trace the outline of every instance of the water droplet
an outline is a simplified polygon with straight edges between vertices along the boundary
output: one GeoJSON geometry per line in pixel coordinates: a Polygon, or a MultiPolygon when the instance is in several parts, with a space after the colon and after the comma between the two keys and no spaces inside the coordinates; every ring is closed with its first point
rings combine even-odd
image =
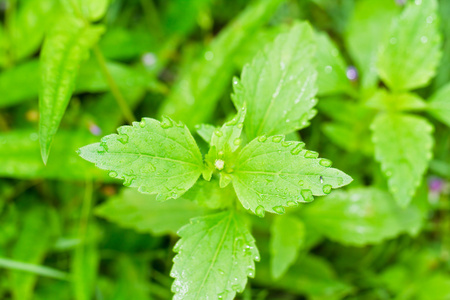
{"type": "Polygon", "coordinates": [[[237,128],[242,129],[244,125],[243,123],[239,123],[237,126],[237,128]]]}
{"type": "Polygon", "coordinates": [[[255,261],[259,262],[260,260],[260,258],[257,254],[254,258],[255,261]]]}
{"type": "Polygon", "coordinates": [[[106,142],[101,142],[100,145],[103,149],[107,152],[109,148],[108,147],[106,142]]]}
{"type": "Polygon", "coordinates": [[[298,184],[301,186],[305,185],[304,184],[304,180],[299,180],[298,184]]]}
{"type": "Polygon", "coordinates": [[[420,40],[421,40],[421,42],[425,44],[426,43],[428,42],[428,38],[426,36],[422,36],[420,40]]]}
{"type": "Polygon", "coordinates": [[[284,214],[285,212],[285,210],[283,206],[276,206],[272,208],[277,214],[284,214]]]}
{"type": "Polygon", "coordinates": [[[218,269],[220,275],[224,275],[225,273],[222,269],[218,269]]]}
{"type": "Polygon", "coordinates": [[[261,142],[265,142],[267,139],[267,137],[263,135],[263,136],[258,137],[258,141],[261,142]]]}
{"type": "Polygon", "coordinates": [[[427,23],[429,24],[433,23],[434,19],[434,17],[432,16],[428,16],[426,20],[427,23]]]}
{"type": "Polygon", "coordinates": [[[303,143],[298,143],[295,147],[290,150],[292,151],[290,151],[292,155],[298,155],[303,149],[305,144],[303,143]]]}
{"type": "Polygon", "coordinates": [[[146,122],[143,118],[140,123],[139,121],[139,125],[142,129],[143,128],[146,126],[146,122]]]}
{"type": "Polygon", "coordinates": [[[282,142],[280,141],[284,138],[281,136],[274,136],[272,139],[273,142],[277,143],[282,142]]]}
{"type": "Polygon", "coordinates": [[[390,44],[395,45],[397,42],[397,38],[393,37],[391,37],[390,40],[390,44]]]}
{"type": "Polygon", "coordinates": [[[332,66],[328,66],[330,65],[326,66],[325,69],[324,67],[325,73],[330,74],[331,73],[333,69],[332,66]]]}
{"type": "Polygon", "coordinates": [[[247,273],[250,278],[254,278],[255,276],[255,270],[253,268],[249,268],[247,271],[247,273]]]}
{"type": "Polygon", "coordinates": [[[216,130],[214,133],[215,135],[219,137],[223,136],[223,132],[220,130],[216,130]]]}
{"type": "Polygon", "coordinates": [[[307,202],[312,202],[314,199],[313,195],[311,190],[307,189],[303,189],[302,191],[301,189],[301,196],[302,196],[304,201],[307,202]]]}
{"type": "Polygon", "coordinates": [[[218,152],[218,157],[223,157],[224,153],[222,150],[218,152]]]}
{"type": "Polygon", "coordinates": [[[128,176],[127,175],[124,179],[124,181],[123,185],[127,187],[131,186],[132,183],[134,179],[134,177],[128,176]]]}
{"type": "Polygon", "coordinates": [[[256,207],[255,212],[255,213],[258,217],[263,218],[265,214],[265,210],[263,206],[259,205],[261,206],[256,207]]]}
{"type": "Polygon", "coordinates": [[[333,164],[332,163],[330,160],[326,159],[320,159],[319,164],[322,166],[327,167],[329,167],[333,164]]]}
{"type": "Polygon", "coordinates": [[[295,207],[298,206],[298,203],[294,201],[287,201],[287,206],[291,207],[295,207]]]}
{"type": "Polygon", "coordinates": [[[288,147],[292,145],[294,143],[290,141],[284,141],[280,143],[282,144],[281,145],[284,147],[288,147]]]}
{"type": "Polygon", "coordinates": [[[317,152],[308,150],[307,152],[306,150],[304,157],[307,158],[316,158],[318,157],[318,153],[317,152]]]}
{"type": "Polygon", "coordinates": [[[163,129],[167,129],[173,127],[173,123],[172,120],[166,117],[163,117],[163,121],[161,122],[161,126],[163,129]]]}
{"type": "Polygon", "coordinates": [[[110,177],[115,178],[118,176],[118,173],[114,171],[110,171],[108,174],[110,177]]]}
{"type": "Polygon", "coordinates": [[[204,56],[207,61],[211,61],[214,57],[214,53],[212,51],[209,51],[205,52],[204,56]]]}
{"type": "Polygon", "coordinates": [[[328,185],[324,185],[323,187],[323,191],[326,195],[327,194],[331,193],[332,187],[331,185],[327,184],[328,185]]]}
{"type": "MultiPolygon", "coordinates": [[[[232,284],[231,287],[234,291],[241,292],[239,291],[240,289],[240,285],[238,284],[232,284]]],[[[238,279],[236,278],[235,278],[236,280],[238,279]]]]}
{"type": "Polygon", "coordinates": [[[239,146],[241,144],[241,140],[242,139],[238,138],[234,140],[233,143],[234,145],[239,146]]]}
{"type": "Polygon", "coordinates": [[[139,170],[144,174],[152,173],[157,169],[149,162],[148,162],[139,170]]]}
{"type": "Polygon", "coordinates": [[[129,138],[127,134],[119,134],[118,138],[117,138],[120,143],[124,144],[128,143],[129,138]]]}

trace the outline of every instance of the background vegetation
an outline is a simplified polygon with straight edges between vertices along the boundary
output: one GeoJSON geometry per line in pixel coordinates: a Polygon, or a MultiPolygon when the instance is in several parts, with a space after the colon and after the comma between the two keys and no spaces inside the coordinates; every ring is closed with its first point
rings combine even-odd
{"type": "MultiPolygon", "coordinates": [[[[117,127],[145,117],[160,118],[163,114],[184,122],[194,132],[197,124],[208,123],[219,126],[236,112],[230,99],[233,76],[239,76],[244,65],[299,20],[309,21],[316,31],[316,59],[318,95],[317,111],[306,118],[304,129],[289,135],[289,139],[303,141],[311,149],[332,160],[335,166],[355,179],[346,189],[287,210],[285,217],[267,213],[264,219],[249,215],[261,260],[256,266],[256,273],[238,299],[450,299],[450,42],[450,0],[417,0],[413,1],[391,0],[173,0],[169,1],[135,0],[0,0],[0,299],[171,299],[173,247],[178,239],[177,231],[193,217],[200,215],[224,199],[213,191],[202,198],[169,200],[160,206],[152,196],[140,194],[78,156],[76,150],[116,131],[117,127]]],[[[195,135],[204,154],[208,145],[195,135]]]]}

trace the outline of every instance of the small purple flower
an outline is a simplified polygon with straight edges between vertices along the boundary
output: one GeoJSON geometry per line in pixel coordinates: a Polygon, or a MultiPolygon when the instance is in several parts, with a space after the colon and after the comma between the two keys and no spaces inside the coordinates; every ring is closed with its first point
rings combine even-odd
{"type": "Polygon", "coordinates": [[[444,182],[441,178],[437,177],[432,177],[428,179],[428,185],[430,192],[437,194],[441,193],[444,187],[444,182]]]}
{"type": "Polygon", "coordinates": [[[395,0],[396,4],[400,6],[402,6],[406,4],[406,0],[395,0]]]}
{"type": "Polygon", "coordinates": [[[98,126],[94,123],[90,123],[89,128],[89,130],[93,135],[97,136],[101,135],[102,131],[99,126],[98,126]]]}
{"type": "Polygon", "coordinates": [[[352,66],[348,66],[346,71],[346,75],[349,80],[352,81],[356,81],[358,78],[358,73],[356,67],[352,66]]]}

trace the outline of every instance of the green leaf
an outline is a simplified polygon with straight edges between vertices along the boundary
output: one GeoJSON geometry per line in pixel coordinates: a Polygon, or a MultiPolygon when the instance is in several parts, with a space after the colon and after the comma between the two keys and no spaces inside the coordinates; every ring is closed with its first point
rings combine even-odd
{"type": "Polygon", "coordinates": [[[313,195],[319,196],[329,194],[332,188],[338,188],[346,185],[353,181],[351,177],[339,170],[330,167],[331,161],[319,158],[317,152],[307,150],[303,150],[304,142],[288,142],[283,140],[283,136],[275,136],[267,138],[263,136],[252,141],[240,152],[236,162],[235,170],[232,174],[235,191],[242,205],[259,216],[264,216],[264,212],[284,213],[284,206],[296,206],[298,202],[310,202],[314,199],[313,195]]]}
{"type": "Polygon", "coordinates": [[[370,107],[385,111],[394,112],[423,110],[427,107],[426,102],[416,94],[404,92],[396,93],[390,93],[384,89],[380,89],[366,102],[366,106],[370,107]]]}
{"type": "Polygon", "coordinates": [[[232,206],[233,202],[236,198],[235,192],[231,186],[221,188],[219,184],[219,180],[217,178],[213,178],[209,181],[199,179],[193,187],[183,195],[183,198],[188,199],[194,201],[199,205],[211,209],[220,209],[232,206]]]}
{"type": "Polygon", "coordinates": [[[98,138],[89,133],[82,131],[69,131],[63,130],[59,131],[55,137],[55,144],[53,148],[53,154],[54,158],[45,167],[42,162],[37,132],[30,130],[14,130],[0,134],[0,166],[0,177],[5,177],[21,179],[30,179],[35,180],[46,179],[69,180],[79,180],[83,181],[89,178],[105,181],[113,180],[96,167],[80,158],[75,151],[80,147],[89,143],[95,142],[98,138]]]}
{"type": "Polygon", "coordinates": [[[62,280],[69,280],[69,274],[55,269],[40,265],[31,264],[5,258],[0,258],[0,267],[3,268],[13,270],[26,272],[45,277],[62,280]]]}
{"type": "Polygon", "coordinates": [[[346,45],[349,52],[355,62],[361,77],[361,85],[365,88],[376,87],[377,81],[377,77],[376,61],[379,48],[388,37],[390,26],[394,17],[399,14],[400,8],[393,0],[380,0],[376,1],[370,0],[362,0],[357,2],[352,16],[348,22],[346,31],[344,36],[346,45]]]}
{"type": "Polygon", "coordinates": [[[180,229],[179,234],[181,238],[174,247],[174,251],[178,253],[174,259],[174,265],[170,275],[175,278],[172,289],[175,294],[174,299],[234,299],[235,294],[244,290],[247,280],[247,276],[253,277],[255,273],[254,260],[259,261],[259,254],[252,237],[241,217],[233,211],[227,211],[219,213],[192,219],[191,223],[180,229]]]}
{"type": "Polygon", "coordinates": [[[415,205],[411,205],[405,209],[399,207],[392,198],[390,194],[384,191],[374,188],[358,188],[347,191],[338,191],[313,203],[304,207],[300,212],[300,218],[304,221],[307,228],[313,228],[330,239],[348,245],[357,245],[359,246],[378,243],[386,239],[392,238],[404,232],[410,232],[414,235],[420,228],[424,215],[419,206],[415,205]]]}
{"type": "Polygon", "coordinates": [[[9,23],[11,50],[14,61],[19,61],[37,52],[43,40],[45,31],[48,30],[52,20],[54,20],[56,12],[56,7],[58,7],[58,0],[28,0],[20,3],[18,11],[11,20],[11,25],[9,23]]]}
{"type": "Polygon", "coordinates": [[[278,216],[275,217],[271,227],[271,238],[270,242],[271,258],[271,274],[274,279],[277,279],[281,277],[295,261],[298,257],[299,251],[305,240],[305,225],[297,218],[289,216],[278,216]]]}
{"type": "Polygon", "coordinates": [[[13,68],[0,72],[0,107],[6,107],[12,105],[18,104],[26,100],[37,98],[39,87],[39,64],[37,60],[32,60],[19,65],[18,65],[13,68]],[[25,86],[28,88],[23,88],[25,86]]]}
{"type": "Polygon", "coordinates": [[[308,254],[294,264],[280,280],[274,282],[271,278],[268,266],[265,267],[264,261],[259,265],[257,275],[254,281],[263,286],[271,286],[297,295],[308,296],[307,299],[317,299],[336,300],[343,299],[352,292],[352,287],[343,281],[337,276],[330,263],[321,257],[308,254]]]}
{"type": "Polygon", "coordinates": [[[181,74],[171,93],[168,98],[161,107],[160,114],[164,115],[168,115],[177,120],[183,121],[190,127],[208,121],[213,113],[217,103],[227,87],[229,81],[232,77],[234,72],[233,58],[240,49],[246,42],[248,37],[254,34],[263,25],[268,22],[283,0],[258,0],[248,4],[246,8],[217,35],[193,63],[190,62],[185,65],[181,74]]]}
{"type": "Polygon", "coordinates": [[[232,99],[237,109],[246,105],[248,110],[245,122],[245,129],[249,140],[262,135],[286,134],[307,126],[309,120],[315,115],[316,111],[312,109],[317,102],[314,98],[317,91],[315,84],[317,73],[314,65],[315,47],[313,33],[309,23],[296,24],[288,33],[280,34],[263,52],[259,52],[250,65],[244,67],[240,81],[236,77],[233,82],[234,92],[232,99]]]}
{"type": "Polygon", "coordinates": [[[197,180],[203,169],[202,156],[194,139],[185,125],[181,123],[176,123],[170,119],[166,118],[161,122],[153,119],[145,118],[140,123],[133,122],[133,126],[123,126],[117,129],[119,134],[114,134],[103,137],[101,143],[91,144],[80,149],[80,156],[89,161],[95,163],[97,167],[110,171],[109,175],[116,178],[123,179],[125,186],[138,187],[141,193],[158,194],[158,200],[176,199],[189,189],[197,180]]]}
{"type": "Polygon", "coordinates": [[[72,94],[79,67],[82,61],[87,55],[88,49],[97,41],[105,29],[101,26],[91,26],[70,17],[66,15],[58,20],[54,25],[49,33],[46,37],[40,56],[41,68],[41,87],[39,101],[40,117],[39,130],[42,157],[45,164],[48,158],[51,145],[72,94]]]}
{"type": "Polygon", "coordinates": [[[231,120],[225,123],[220,129],[216,130],[212,136],[211,141],[211,147],[215,147],[218,152],[234,152],[238,148],[241,143],[241,139],[240,138],[246,114],[246,108],[244,103],[244,106],[238,108],[238,114],[231,120]]]}
{"type": "Polygon", "coordinates": [[[171,233],[175,234],[179,229],[189,221],[189,219],[203,214],[205,210],[200,208],[192,201],[181,198],[176,201],[157,202],[155,196],[142,194],[133,189],[122,189],[121,193],[111,198],[97,207],[95,211],[96,215],[104,218],[123,227],[131,228],[139,232],[146,233],[150,232],[155,235],[161,235],[171,233]]]}
{"type": "Polygon", "coordinates": [[[83,11],[84,15],[92,22],[98,21],[99,20],[105,15],[109,5],[109,0],[94,0],[96,1],[88,0],[78,0],[79,6],[83,11]]]}
{"type": "Polygon", "coordinates": [[[400,206],[405,207],[408,205],[422,179],[432,155],[433,139],[432,135],[433,127],[428,121],[420,117],[404,114],[380,114],[375,119],[371,127],[373,133],[372,140],[375,146],[375,157],[377,161],[381,163],[382,169],[388,180],[389,188],[395,199],[400,206]]]}
{"type": "Polygon", "coordinates": [[[209,144],[211,144],[212,137],[214,132],[216,129],[216,127],[212,125],[208,124],[199,124],[201,125],[196,125],[195,128],[198,134],[203,140],[209,144]]]}
{"type": "Polygon", "coordinates": [[[431,115],[445,124],[450,127],[450,84],[447,84],[431,96],[427,104],[428,104],[427,110],[431,115]]]}
{"type": "Polygon", "coordinates": [[[339,93],[353,94],[353,88],[350,81],[347,77],[346,72],[347,66],[345,61],[341,55],[339,50],[326,33],[316,33],[317,53],[316,51],[318,78],[317,76],[318,94],[321,96],[339,93]]]}
{"type": "Polygon", "coordinates": [[[382,80],[388,85],[390,89],[397,91],[419,88],[427,85],[436,72],[436,69],[441,57],[441,36],[439,32],[439,25],[437,13],[437,9],[438,5],[436,0],[418,0],[416,1],[408,1],[407,6],[399,18],[394,21],[390,30],[389,40],[385,42],[379,53],[377,65],[379,74],[382,80]]]}

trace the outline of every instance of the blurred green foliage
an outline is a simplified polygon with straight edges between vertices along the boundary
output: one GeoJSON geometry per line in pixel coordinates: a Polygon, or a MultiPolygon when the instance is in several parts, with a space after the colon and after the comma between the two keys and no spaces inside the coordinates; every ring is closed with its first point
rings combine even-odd
{"type": "MultiPolygon", "coordinates": [[[[220,188],[218,178],[213,177],[211,189],[203,178],[181,198],[160,203],[151,195],[145,195],[126,187],[77,155],[76,150],[114,132],[118,126],[146,117],[158,118],[166,114],[189,125],[203,155],[207,153],[212,132],[236,113],[229,98],[233,78],[281,33],[285,33],[300,20],[307,20],[313,28],[317,51],[304,54],[317,70],[317,115],[295,116],[304,121],[287,139],[305,142],[308,148],[332,160],[335,167],[352,176],[354,180],[349,187],[287,211],[286,215],[267,214],[263,219],[250,215],[243,220],[219,212],[214,218],[230,218],[239,228],[249,224],[261,258],[254,275],[236,299],[450,299],[450,76],[450,0],[254,0],[250,1],[200,0],[0,0],[0,299],[77,299],[171,299],[173,248],[178,240],[177,231],[191,219],[228,205],[234,195],[232,187],[220,188]]],[[[191,224],[180,233],[187,238],[195,226],[191,224]]],[[[270,83],[254,75],[271,94],[270,83]]],[[[276,126],[282,118],[275,115],[269,126],[276,126]]],[[[250,113],[257,120],[256,101],[250,113]]],[[[264,102],[267,95],[262,92],[257,100],[264,102]]],[[[292,69],[293,77],[301,72],[292,69]]],[[[190,263],[183,257],[183,266],[190,263]]]]}

